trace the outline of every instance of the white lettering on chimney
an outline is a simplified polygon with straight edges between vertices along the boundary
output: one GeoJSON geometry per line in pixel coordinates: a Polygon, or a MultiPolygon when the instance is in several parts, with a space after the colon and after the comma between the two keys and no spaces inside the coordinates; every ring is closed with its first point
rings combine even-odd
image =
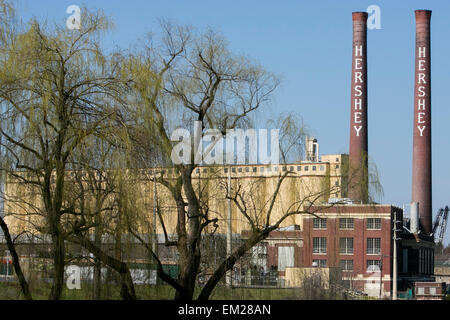
{"type": "MultiPolygon", "coordinates": [[[[425,119],[426,113],[424,112],[426,109],[426,103],[425,99],[426,95],[425,86],[421,85],[427,83],[425,79],[426,75],[425,72],[420,72],[417,76],[417,84],[419,85],[417,88],[417,96],[424,99],[417,99],[417,128],[421,136],[423,136],[423,133],[426,128],[426,123],[425,119]]],[[[426,71],[426,60],[418,60],[417,70],[420,71],[426,71]]],[[[418,54],[419,58],[426,58],[426,47],[418,47],[418,54]]]]}

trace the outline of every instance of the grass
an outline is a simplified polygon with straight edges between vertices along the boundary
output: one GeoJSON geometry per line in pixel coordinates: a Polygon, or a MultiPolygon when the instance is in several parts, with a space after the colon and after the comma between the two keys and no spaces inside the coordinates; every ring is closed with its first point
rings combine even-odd
{"type": "MultiPolygon", "coordinates": [[[[284,289],[280,288],[231,288],[219,286],[214,290],[210,300],[297,300],[306,298],[305,292],[300,289],[288,288],[284,289]]],[[[173,299],[175,292],[173,288],[165,285],[152,286],[146,285],[135,285],[137,297],[142,300],[162,300],[173,299]]],[[[92,284],[82,283],[80,290],[70,290],[65,287],[62,296],[62,300],[88,300],[92,299],[92,284]]],[[[19,284],[15,282],[0,282],[0,300],[10,300],[23,299],[20,290],[19,284]]],[[[30,287],[34,300],[47,300],[50,290],[50,283],[32,283],[30,287]]],[[[104,285],[102,288],[102,299],[114,300],[121,299],[120,294],[119,287],[115,285],[104,285]]],[[[312,297],[316,299],[325,299],[329,298],[325,292],[321,292],[312,297]]],[[[201,288],[196,288],[195,297],[199,294],[201,288]]]]}

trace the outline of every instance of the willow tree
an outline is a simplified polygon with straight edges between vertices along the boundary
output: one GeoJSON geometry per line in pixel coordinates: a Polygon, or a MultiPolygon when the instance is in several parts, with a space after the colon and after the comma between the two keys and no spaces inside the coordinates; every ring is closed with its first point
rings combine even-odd
{"type": "MultiPolygon", "coordinates": [[[[147,245],[158,264],[158,276],[176,289],[175,299],[190,300],[194,298],[194,290],[201,261],[201,253],[202,234],[217,221],[203,205],[204,201],[196,190],[193,180],[193,172],[198,164],[194,152],[190,153],[188,161],[180,163],[173,162],[171,156],[174,143],[171,139],[171,134],[176,127],[192,129],[194,122],[200,123],[199,130],[200,136],[214,130],[226,136],[228,129],[247,128],[251,122],[253,113],[266,105],[278,84],[277,78],[272,74],[246,57],[236,55],[229,51],[226,41],[218,34],[212,31],[201,34],[197,34],[189,28],[175,25],[162,21],[162,41],[158,43],[152,38],[143,51],[131,53],[123,73],[130,77],[130,84],[133,89],[128,104],[130,119],[128,123],[130,138],[135,142],[131,151],[142,167],[165,166],[174,166],[175,177],[168,179],[162,174],[156,175],[157,182],[167,188],[176,211],[176,237],[171,239],[166,238],[165,246],[176,246],[179,256],[178,262],[180,269],[178,279],[174,280],[164,273],[156,253],[147,245]]],[[[130,231],[139,238],[138,232],[130,226],[130,231]]],[[[195,141],[191,140],[191,146],[196,145],[195,141]]]]}
{"type": "Polygon", "coordinates": [[[35,191],[40,200],[37,210],[42,219],[43,226],[39,231],[50,236],[54,268],[53,281],[49,299],[60,299],[63,288],[66,228],[64,215],[69,214],[65,207],[65,188],[66,170],[70,168],[69,157],[84,139],[109,125],[109,120],[117,114],[111,104],[119,105],[122,85],[116,78],[117,64],[113,58],[109,59],[102,51],[99,42],[99,35],[108,30],[110,24],[101,12],[93,13],[83,9],[81,29],[68,30],[64,24],[49,26],[33,18],[27,25],[22,25],[10,17],[5,17],[1,32],[0,57],[0,100],[1,108],[0,125],[1,141],[5,158],[3,168],[13,178],[35,191]]]}

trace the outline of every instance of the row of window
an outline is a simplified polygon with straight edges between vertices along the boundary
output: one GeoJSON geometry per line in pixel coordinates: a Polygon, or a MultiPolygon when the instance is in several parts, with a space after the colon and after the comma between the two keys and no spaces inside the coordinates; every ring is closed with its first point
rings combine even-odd
{"type": "MultiPolygon", "coordinates": [[[[381,260],[367,260],[367,271],[379,271],[381,268],[381,260]]],[[[346,260],[340,260],[340,268],[344,271],[353,271],[354,267],[354,265],[353,260],[349,260],[345,259],[346,260]]],[[[313,260],[312,261],[312,266],[322,268],[327,267],[327,260],[325,259],[315,259],[313,260]]]]}
{"type": "MultiPolygon", "coordinates": [[[[232,173],[240,172],[252,172],[256,173],[258,171],[258,167],[232,167],[231,170],[232,173]]],[[[289,172],[290,171],[302,171],[302,166],[290,166],[290,167],[283,166],[281,171],[287,171],[289,167],[289,172]]],[[[259,171],[262,172],[272,172],[272,167],[268,166],[270,167],[259,167],[259,171]]],[[[317,171],[317,166],[314,165],[310,167],[312,171],[317,171]]],[[[319,171],[324,171],[325,167],[323,165],[319,166],[319,171]]],[[[303,166],[303,171],[309,171],[309,166],[303,166]]],[[[229,173],[229,168],[225,168],[223,169],[224,173],[229,173]]],[[[277,172],[278,171],[278,167],[273,167],[273,171],[277,172]]],[[[205,167],[202,171],[206,174],[207,170],[205,167]]],[[[200,173],[200,169],[196,169],[196,173],[200,173]]]]}
{"type": "MultiPolygon", "coordinates": [[[[381,218],[368,218],[367,221],[367,229],[370,230],[381,230],[381,218]]],[[[354,218],[340,218],[339,221],[339,228],[342,229],[354,229],[354,218]]],[[[322,230],[327,229],[327,218],[313,218],[313,229],[318,229],[322,230]]]]}
{"type": "MultiPolygon", "coordinates": [[[[313,237],[313,253],[318,254],[327,254],[327,237],[313,237]]],[[[340,248],[340,254],[353,254],[354,250],[354,242],[353,238],[340,238],[339,242],[340,248]]],[[[367,254],[381,254],[381,238],[367,238],[367,254]]]]}
{"type": "MultiPolygon", "coordinates": [[[[258,167],[231,167],[231,172],[233,173],[240,172],[238,173],[247,172],[251,172],[255,173],[258,172],[258,167]]],[[[306,165],[307,166],[282,166],[282,171],[287,171],[289,167],[289,171],[303,171],[309,171],[310,166],[306,165]]],[[[209,168],[204,168],[202,169],[198,168],[194,171],[198,174],[201,172],[204,173],[209,173],[207,172],[213,173],[217,172],[217,167],[211,167],[209,168]]],[[[272,172],[272,170],[278,173],[279,167],[273,167],[267,166],[269,167],[259,167],[259,172],[272,172]]],[[[325,171],[325,166],[323,165],[317,166],[312,164],[311,171],[325,171]]],[[[166,174],[164,173],[172,174],[175,170],[170,169],[166,170],[158,170],[154,173],[160,173],[166,174]]],[[[229,168],[223,168],[223,173],[229,173],[229,168]]],[[[148,173],[153,175],[153,170],[149,170],[148,173]]]]}

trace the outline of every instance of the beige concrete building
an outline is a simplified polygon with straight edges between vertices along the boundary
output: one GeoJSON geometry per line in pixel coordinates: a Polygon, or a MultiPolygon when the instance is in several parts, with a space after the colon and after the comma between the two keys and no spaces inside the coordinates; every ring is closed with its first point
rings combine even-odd
{"type": "MultiPolygon", "coordinates": [[[[330,198],[345,198],[346,194],[341,186],[346,183],[345,170],[348,160],[348,156],[344,154],[323,155],[320,161],[305,161],[283,165],[235,165],[198,167],[193,171],[194,185],[198,193],[202,193],[203,205],[208,206],[210,218],[219,218],[217,233],[226,234],[228,206],[229,202],[226,198],[228,184],[231,183],[232,189],[236,190],[240,187],[249,205],[249,214],[254,222],[262,227],[266,222],[266,214],[270,200],[274,193],[280,176],[287,172],[289,173],[281,186],[274,208],[270,223],[274,222],[278,219],[294,205],[304,203],[325,203],[330,198]]],[[[173,181],[177,175],[172,168],[142,170],[140,179],[129,184],[129,188],[133,188],[135,198],[130,200],[137,208],[134,219],[141,221],[142,233],[151,233],[153,221],[152,214],[154,206],[155,190],[162,220],[156,219],[156,234],[163,234],[162,221],[168,234],[175,234],[176,222],[176,207],[167,188],[159,183],[155,183],[150,179],[156,176],[163,175],[166,181],[173,181]]],[[[28,186],[24,186],[21,182],[13,179],[8,179],[4,189],[6,197],[4,204],[6,220],[12,234],[18,234],[24,231],[39,233],[43,224],[43,220],[40,212],[42,205],[39,195],[28,186]]],[[[249,230],[249,223],[236,206],[230,201],[232,220],[232,234],[241,234],[243,230],[249,230]]],[[[298,225],[303,226],[303,215],[295,215],[286,219],[281,226],[298,225]]],[[[68,179],[73,176],[69,172],[68,179]]]]}

